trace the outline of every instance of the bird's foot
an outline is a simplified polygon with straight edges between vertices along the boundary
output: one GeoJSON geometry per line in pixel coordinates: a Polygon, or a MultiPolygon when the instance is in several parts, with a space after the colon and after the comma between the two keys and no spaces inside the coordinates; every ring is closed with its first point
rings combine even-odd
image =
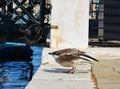
{"type": "Polygon", "coordinates": [[[73,68],[67,71],[66,73],[73,74],[75,73],[76,68],[74,66],[73,68]]]}
{"type": "Polygon", "coordinates": [[[75,72],[75,70],[71,69],[67,72],[70,74],[74,74],[75,72]]]}
{"type": "Polygon", "coordinates": [[[75,73],[75,71],[71,69],[67,71],[64,71],[64,73],[73,74],[75,73]]]}

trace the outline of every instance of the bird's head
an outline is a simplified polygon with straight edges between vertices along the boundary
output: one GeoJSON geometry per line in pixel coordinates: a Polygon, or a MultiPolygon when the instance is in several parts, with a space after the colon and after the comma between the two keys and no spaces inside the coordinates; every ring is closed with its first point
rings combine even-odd
{"type": "Polygon", "coordinates": [[[52,55],[52,53],[50,52],[47,54],[52,55]]]}

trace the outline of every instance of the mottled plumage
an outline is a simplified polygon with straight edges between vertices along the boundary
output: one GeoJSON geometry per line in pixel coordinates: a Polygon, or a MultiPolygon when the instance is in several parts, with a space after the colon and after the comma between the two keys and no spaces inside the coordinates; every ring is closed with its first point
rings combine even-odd
{"type": "Polygon", "coordinates": [[[50,54],[55,58],[56,62],[63,66],[68,67],[72,67],[72,69],[68,72],[70,73],[74,73],[75,69],[75,67],[78,63],[79,65],[80,60],[79,59],[85,60],[91,62],[91,60],[97,61],[99,61],[94,58],[86,54],[85,53],[85,52],[78,50],[80,49],[71,48],[67,48],[69,49],[64,49],[52,52],[48,53],[50,54]]]}
{"type": "Polygon", "coordinates": [[[68,49],[64,49],[52,52],[52,54],[57,55],[61,55],[65,54],[63,55],[68,54],[66,55],[70,54],[68,55],[73,54],[74,54],[78,55],[84,53],[86,52],[84,52],[74,48],[66,48],[68,49]]]}

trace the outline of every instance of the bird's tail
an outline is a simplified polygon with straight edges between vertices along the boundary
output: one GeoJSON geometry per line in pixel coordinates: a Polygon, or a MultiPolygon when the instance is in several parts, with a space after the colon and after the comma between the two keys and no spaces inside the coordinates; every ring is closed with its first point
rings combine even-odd
{"type": "Polygon", "coordinates": [[[80,54],[83,56],[91,59],[95,61],[100,62],[98,60],[86,54],[80,54]]]}

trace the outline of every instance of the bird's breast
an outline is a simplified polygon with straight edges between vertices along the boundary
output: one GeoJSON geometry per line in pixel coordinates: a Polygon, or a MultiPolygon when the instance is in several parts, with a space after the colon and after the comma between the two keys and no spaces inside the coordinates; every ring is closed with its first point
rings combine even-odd
{"type": "Polygon", "coordinates": [[[62,62],[60,63],[62,66],[69,67],[73,67],[74,65],[74,63],[70,62],[62,62]]]}
{"type": "Polygon", "coordinates": [[[63,66],[68,67],[73,67],[74,63],[71,61],[66,61],[62,59],[60,58],[62,57],[58,57],[56,60],[57,63],[63,66]]]}

